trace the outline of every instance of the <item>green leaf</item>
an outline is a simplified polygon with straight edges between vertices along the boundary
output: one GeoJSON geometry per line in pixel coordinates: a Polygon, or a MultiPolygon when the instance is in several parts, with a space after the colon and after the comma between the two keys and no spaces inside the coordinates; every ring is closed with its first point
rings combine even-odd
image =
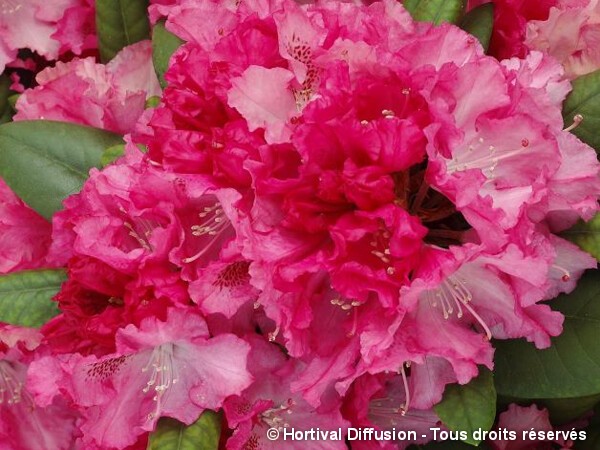
{"type": "Polygon", "coordinates": [[[575,448],[578,450],[596,450],[600,449],[600,407],[596,407],[594,415],[591,419],[589,426],[584,430],[586,434],[586,439],[576,441],[575,448]]]}
{"type": "Polygon", "coordinates": [[[47,269],[43,270],[33,270],[17,272],[5,275],[0,275],[0,321],[16,325],[32,327],[38,327],[59,313],[56,303],[52,301],[52,297],[59,291],[62,282],[66,280],[66,272],[61,269],[47,269]]]}
{"type": "Polygon", "coordinates": [[[572,132],[582,140],[596,149],[596,151],[600,151],[600,134],[598,131],[600,128],[600,70],[588,74],[580,77],[572,81],[573,89],[563,104],[563,116],[565,125],[569,126],[573,123],[574,117],[578,114],[582,115],[583,120],[572,132]]]}
{"type": "Polygon", "coordinates": [[[11,90],[11,95],[8,96],[8,103],[13,110],[14,111],[16,111],[16,104],[21,95],[21,94],[16,93],[12,93],[12,91],[11,90]]]}
{"type": "Polygon", "coordinates": [[[592,220],[585,222],[580,220],[575,226],[560,234],[564,237],[577,245],[582,249],[590,254],[600,261],[600,214],[597,214],[592,220]]]}
{"type": "Polygon", "coordinates": [[[562,425],[573,421],[579,418],[585,413],[593,409],[596,404],[600,401],[600,394],[595,395],[575,398],[546,399],[535,403],[539,406],[549,410],[551,422],[556,425],[562,425]]]}
{"type": "Polygon", "coordinates": [[[9,99],[13,93],[10,89],[10,80],[6,74],[2,74],[0,77],[0,124],[4,123],[9,122],[12,118],[14,111],[10,103],[9,99]]]}
{"type": "Polygon", "coordinates": [[[581,417],[585,413],[593,409],[600,401],[600,393],[596,395],[572,398],[534,399],[526,399],[514,397],[498,396],[498,410],[503,411],[507,409],[511,403],[517,403],[523,405],[528,405],[533,403],[539,407],[547,409],[550,416],[550,422],[555,425],[560,425],[567,424],[581,417]]]}
{"type": "Polygon", "coordinates": [[[104,149],[123,142],[121,136],[104,130],[66,123],[41,120],[13,122],[0,125],[0,175],[14,191],[19,196],[31,207],[49,220],[54,213],[62,208],[62,202],[68,195],[78,192],[86,179],[90,168],[101,166],[101,157],[104,149]]]}
{"type": "Polygon", "coordinates": [[[157,429],[151,434],[147,449],[150,450],[217,450],[219,446],[221,423],[220,415],[211,411],[205,411],[196,422],[189,426],[170,418],[161,418],[158,423],[157,429]]]}
{"type": "Polygon", "coordinates": [[[160,83],[161,87],[166,87],[166,82],[164,78],[164,75],[168,68],[171,56],[184,41],[167,30],[164,21],[160,21],[153,27],[152,32],[153,64],[160,83]]]}
{"type": "Polygon", "coordinates": [[[492,372],[481,367],[479,376],[466,385],[453,384],[446,387],[443,399],[434,409],[442,421],[452,431],[467,431],[467,437],[464,441],[472,445],[477,445],[481,442],[473,433],[479,429],[487,431],[492,427],[496,413],[496,394],[492,372]]]}
{"type": "Polygon", "coordinates": [[[496,341],[495,364],[495,379],[497,391],[502,395],[526,399],[545,399],[582,397],[600,394],[600,347],[597,342],[600,331],[600,272],[593,270],[587,272],[580,281],[575,291],[568,295],[562,295],[551,302],[551,307],[565,314],[564,331],[560,336],[553,339],[551,347],[543,350],[536,349],[533,345],[522,340],[496,341]]]}
{"type": "Polygon", "coordinates": [[[486,52],[488,50],[493,29],[494,17],[494,3],[486,3],[475,8],[466,14],[461,21],[459,27],[476,37],[480,42],[485,50],[486,52]]]}
{"type": "Polygon", "coordinates": [[[150,35],[150,26],[147,12],[149,0],[98,0],[95,2],[96,12],[96,25],[100,54],[102,62],[108,62],[124,47],[145,39],[149,39],[150,35]]]}
{"type": "Polygon", "coordinates": [[[108,148],[103,151],[101,158],[101,163],[103,167],[104,167],[112,163],[122,156],[124,155],[125,148],[125,144],[118,144],[108,148]]]}
{"type": "Polygon", "coordinates": [[[463,0],[404,0],[403,3],[404,6],[415,20],[431,22],[438,24],[445,22],[449,22],[455,24],[459,22],[464,13],[466,2],[463,0]]]}

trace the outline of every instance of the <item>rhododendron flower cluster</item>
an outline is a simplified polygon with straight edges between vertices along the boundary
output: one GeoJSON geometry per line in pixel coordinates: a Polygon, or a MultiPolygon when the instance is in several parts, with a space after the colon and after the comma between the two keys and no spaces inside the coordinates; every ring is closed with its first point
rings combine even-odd
{"type": "MultiPolygon", "coordinates": [[[[430,441],[429,428],[443,426],[434,410],[449,383],[467,384],[495,362],[493,339],[526,339],[542,350],[561,332],[564,318],[547,300],[572,291],[584,270],[596,267],[595,259],[558,235],[580,219],[589,220],[599,211],[600,168],[595,151],[564,128],[560,107],[571,88],[569,78],[593,61],[593,45],[567,51],[543,38],[548,29],[562,19],[555,3],[541,2],[534,8],[499,1],[495,20],[508,24],[518,12],[518,32],[496,31],[491,49],[502,60],[486,55],[478,39],[453,25],[415,22],[400,2],[385,0],[367,4],[332,2],[182,0],[153,2],[149,14],[186,42],[172,55],[162,93],[152,65],[149,41],[126,46],[109,64],[101,64],[91,57],[59,62],[37,74],[36,84],[18,98],[14,120],[49,119],[87,125],[127,135],[123,157],[101,169],[92,169],[80,192],[69,195],[49,225],[2,184],[0,188],[0,273],[43,267],[66,267],[67,277],[55,298],[61,312],[38,331],[9,326],[0,329],[0,434],[16,449],[143,449],[161,417],[171,417],[190,426],[205,410],[223,411],[222,449],[304,449],[308,443],[269,441],[266,430],[363,427],[417,431],[418,443],[430,441]],[[14,436],[15,422],[26,415],[36,433],[35,443],[24,429],[14,436]],[[162,96],[157,108],[144,109],[151,96],[162,96]]],[[[356,442],[351,449],[406,448],[411,442],[356,442]]],[[[310,442],[310,449],[347,449],[344,440],[310,442]]],[[[89,41],[74,40],[72,51],[79,53],[89,41]]],[[[511,414],[538,414],[534,411],[511,406],[511,414]]],[[[592,26],[594,12],[577,16],[592,26]]],[[[515,442],[493,448],[520,448],[515,442]]]]}

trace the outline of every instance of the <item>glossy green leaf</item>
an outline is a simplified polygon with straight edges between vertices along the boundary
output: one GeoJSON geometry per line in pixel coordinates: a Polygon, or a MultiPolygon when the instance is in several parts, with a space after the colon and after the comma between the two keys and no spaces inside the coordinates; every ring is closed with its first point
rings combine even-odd
{"type": "Polygon", "coordinates": [[[467,432],[466,442],[472,445],[478,445],[480,440],[476,439],[473,433],[478,430],[489,430],[493,425],[496,413],[496,394],[492,372],[481,367],[479,376],[466,385],[453,384],[446,387],[442,401],[434,407],[436,412],[442,421],[450,430],[467,432]]]}
{"type": "Polygon", "coordinates": [[[463,16],[466,4],[466,0],[403,0],[404,6],[415,20],[431,22],[438,24],[445,22],[458,23],[463,16]]]}
{"type": "Polygon", "coordinates": [[[147,450],[217,450],[219,446],[221,423],[220,415],[211,411],[205,411],[196,422],[188,426],[174,419],[168,418],[161,418],[156,429],[150,436],[147,450]]]}
{"type": "Polygon", "coordinates": [[[572,132],[582,140],[596,149],[596,151],[600,151],[600,70],[588,74],[580,77],[572,81],[573,90],[571,91],[563,105],[563,116],[565,125],[570,126],[573,122],[575,115],[580,114],[584,119],[572,132]]]}
{"type": "Polygon", "coordinates": [[[562,233],[562,236],[574,243],[600,261],[600,214],[597,214],[593,219],[588,222],[580,221],[572,228],[562,233]]]}
{"type": "Polygon", "coordinates": [[[98,0],[95,2],[96,14],[96,26],[98,37],[98,43],[102,62],[108,62],[124,47],[139,41],[150,38],[150,26],[147,11],[149,0],[98,0]]]}
{"type": "Polygon", "coordinates": [[[105,150],[104,151],[101,157],[101,163],[103,167],[108,165],[112,163],[122,156],[124,155],[125,145],[123,144],[119,144],[110,147],[105,150]]]}
{"type": "Polygon", "coordinates": [[[597,340],[600,335],[600,272],[593,270],[587,272],[580,281],[575,291],[568,295],[561,295],[550,303],[553,309],[561,311],[565,316],[564,329],[562,335],[553,339],[550,349],[537,350],[533,345],[522,340],[499,341],[495,343],[495,379],[497,391],[502,395],[526,399],[538,399],[569,398],[595,395],[600,393],[600,347],[597,340]]]}
{"type": "Polygon", "coordinates": [[[46,270],[33,270],[18,272],[0,276],[0,321],[21,326],[38,327],[59,313],[56,303],[50,299],[59,291],[62,282],[66,280],[66,272],[61,269],[48,269],[46,270]]]}
{"type": "Polygon", "coordinates": [[[536,404],[549,410],[551,422],[556,425],[562,425],[573,421],[579,418],[584,414],[594,408],[594,406],[600,402],[600,394],[582,397],[572,398],[545,399],[540,401],[536,401],[536,404]]]}
{"type": "Polygon", "coordinates": [[[466,14],[461,21],[459,25],[462,29],[470,33],[478,39],[486,51],[489,47],[490,41],[492,35],[494,20],[494,3],[486,3],[475,8],[466,14]]]}
{"type": "Polygon", "coordinates": [[[173,53],[182,45],[184,41],[166,29],[164,21],[160,21],[153,27],[152,32],[153,63],[157,76],[162,87],[166,87],[166,82],[164,78],[164,75],[168,68],[170,59],[173,53]]]}
{"type": "Polygon", "coordinates": [[[54,213],[62,208],[62,202],[68,195],[78,192],[86,179],[90,168],[101,166],[101,159],[104,149],[122,142],[122,136],[99,129],[66,123],[41,120],[13,122],[0,125],[0,175],[14,191],[19,196],[31,207],[43,216],[50,219],[54,213]]]}

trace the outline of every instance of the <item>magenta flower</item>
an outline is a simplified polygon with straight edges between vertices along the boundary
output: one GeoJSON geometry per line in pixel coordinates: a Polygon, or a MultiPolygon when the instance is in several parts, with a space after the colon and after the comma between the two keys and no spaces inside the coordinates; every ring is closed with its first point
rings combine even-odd
{"type": "MultiPolygon", "coordinates": [[[[588,219],[598,210],[599,167],[593,150],[562,129],[560,107],[569,89],[559,65],[537,53],[501,63],[485,55],[474,38],[452,26],[417,26],[398,2],[377,2],[367,7],[345,2],[301,6],[286,1],[266,9],[253,3],[221,9],[210,32],[192,19],[215,9],[215,3],[168,5],[161,9],[170,28],[188,41],[175,56],[167,78],[172,82],[149,123],[151,132],[142,139],[150,148],[150,157],[172,171],[205,176],[219,186],[238,190],[237,219],[231,221],[241,261],[249,261],[250,284],[259,290],[257,304],[273,322],[264,330],[307,365],[307,371],[290,386],[316,407],[332,384],[342,394],[360,374],[396,370],[407,362],[422,364],[426,358],[444,359],[450,378],[464,384],[477,374],[479,363],[492,367],[493,349],[488,339],[524,337],[544,348],[561,331],[562,317],[540,301],[571,290],[580,274],[596,262],[552,233],[569,227],[579,216],[588,219]],[[324,336],[331,329],[339,330],[339,336],[324,336]]],[[[200,304],[213,295],[194,286],[194,300],[200,304]]],[[[235,311],[219,309],[231,318],[235,311]]]]}
{"type": "Polygon", "coordinates": [[[54,267],[58,263],[48,254],[51,241],[51,226],[47,221],[21,201],[0,178],[0,273],[6,273],[20,270],[44,267],[54,267]]]}
{"type": "MultiPolygon", "coordinates": [[[[165,17],[167,29],[186,41],[171,57],[164,93],[158,85],[147,40],[125,48],[107,65],[76,57],[37,74],[37,86],[19,96],[16,119],[54,119],[89,125],[125,134],[125,156],[104,168],[91,170],[80,192],[68,197],[49,225],[0,185],[0,273],[43,266],[65,266],[69,277],[55,297],[61,312],[37,332],[0,326],[0,401],[0,436],[33,448],[143,449],[161,417],[171,417],[189,426],[206,410],[224,410],[221,445],[229,450],[306,448],[306,441],[269,441],[266,430],[347,430],[349,426],[417,431],[417,445],[431,438],[430,428],[442,426],[433,409],[450,383],[465,384],[494,364],[493,339],[524,339],[543,349],[562,331],[564,317],[545,301],[574,289],[582,272],[597,265],[596,260],[559,236],[577,221],[594,217],[599,210],[600,168],[595,151],[570,133],[581,117],[564,130],[561,108],[571,88],[563,68],[549,55],[524,48],[526,21],[556,15],[552,0],[532,6],[510,0],[498,2],[492,49],[522,56],[500,61],[486,54],[475,37],[450,24],[416,23],[398,0],[341,2],[154,0],[149,12],[152,23],[165,17]],[[25,420],[43,436],[7,436],[26,405],[32,411],[25,420]],[[145,108],[148,97],[162,95],[159,107],[145,108]]],[[[29,13],[27,27],[43,22],[55,54],[84,52],[95,45],[88,33],[94,2],[64,0],[55,12],[35,1],[18,13],[29,13]]],[[[527,426],[548,425],[539,411],[510,408],[500,423],[528,416],[527,426]]],[[[354,450],[406,448],[410,443],[351,442],[354,450]]],[[[328,450],[347,449],[343,439],[313,441],[310,448],[328,450]]],[[[0,32],[0,50],[12,55],[18,49],[0,32]]]]}

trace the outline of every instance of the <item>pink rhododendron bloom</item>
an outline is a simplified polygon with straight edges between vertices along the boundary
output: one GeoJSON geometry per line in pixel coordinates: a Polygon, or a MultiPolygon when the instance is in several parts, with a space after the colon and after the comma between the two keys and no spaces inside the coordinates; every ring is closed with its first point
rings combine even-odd
{"type": "MultiPolygon", "coordinates": [[[[494,364],[493,339],[525,339],[544,349],[562,330],[564,317],[545,301],[574,289],[581,274],[598,262],[557,234],[599,211],[600,168],[595,151],[564,128],[561,107],[571,88],[563,67],[550,55],[525,47],[525,24],[553,18],[555,2],[498,1],[492,51],[511,58],[501,61],[486,55],[476,38],[454,26],[415,23],[399,1],[341,2],[155,0],[150,9],[151,21],[166,18],[166,28],[186,41],[171,57],[166,89],[161,93],[152,67],[150,42],[144,41],[125,48],[107,66],[79,57],[38,73],[38,86],[25,91],[17,102],[17,120],[46,118],[84,124],[126,134],[125,156],[101,169],[92,169],[80,192],[68,197],[48,228],[6,189],[6,212],[0,221],[10,238],[0,241],[0,252],[7,254],[5,272],[51,263],[65,266],[68,278],[54,298],[62,312],[41,328],[42,347],[22,349],[20,334],[0,333],[15,371],[8,375],[23,382],[31,401],[41,412],[68,405],[69,425],[62,428],[72,447],[91,449],[143,449],[161,416],[192,424],[205,409],[225,411],[221,445],[229,450],[306,448],[306,441],[269,441],[268,428],[346,430],[348,426],[417,431],[416,445],[431,439],[430,427],[443,427],[433,409],[450,383],[465,384],[494,364]],[[158,108],[144,109],[148,97],[163,94],[158,108]],[[21,249],[10,236],[20,227],[25,230],[21,249]]],[[[62,21],[61,43],[71,40],[75,54],[94,46],[83,31],[93,5],[64,2],[67,15],[45,13],[48,21],[62,21]]],[[[412,442],[351,442],[354,450],[407,448],[412,442]]],[[[344,439],[312,441],[309,448],[334,450],[347,448],[344,439]]],[[[546,426],[531,409],[532,425],[546,426]]]]}
{"type": "Polygon", "coordinates": [[[204,409],[219,409],[224,400],[231,395],[238,395],[252,382],[252,377],[245,368],[249,345],[233,335],[224,334],[211,338],[205,322],[199,315],[188,310],[169,309],[164,321],[157,317],[146,318],[138,327],[131,325],[116,333],[116,353],[99,357],[74,354],[62,359],[42,358],[32,365],[30,383],[39,402],[49,402],[58,392],[45,390],[47,376],[54,377],[56,385],[78,405],[83,416],[80,425],[83,443],[102,448],[123,448],[136,442],[141,435],[154,429],[159,418],[163,416],[173,417],[187,424],[193,423],[204,409]]]}
{"type": "MultiPolygon", "coordinates": [[[[380,440],[363,440],[354,442],[352,448],[360,450],[368,450],[383,449],[387,450],[404,449],[412,444],[425,443],[433,437],[430,428],[445,429],[432,409],[422,404],[407,410],[411,400],[407,395],[409,391],[405,389],[406,376],[403,369],[401,374],[390,374],[374,376],[370,375],[361,377],[355,382],[346,398],[343,410],[346,415],[352,418],[353,427],[369,428],[373,427],[380,432],[396,430],[396,433],[409,432],[416,432],[417,440],[407,439],[398,441],[380,440]]],[[[410,379],[422,379],[421,384],[436,383],[441,380],[432,372],[424,377],[411,375],[410,379]]],[[[431,391],[428,386],[424,386],[426,391],[431,391]]],[[[443,390],[444,384],[440,384],[443,390]]]]}
{"type": "MultiPolygon", "coordinates": [[[[492,368],[494,351],[488,339],[524,337],[543,348],[562,330],[562,316],[539,302],[573,289],[576,279],[596,261],[551,233],[569,227],[577,217],[591,218],[598,208],[599,166],[594,152],[563,129],[560,107],[570,88],[558,63],[535,51],[523,60],[498,61],[484,55],[476,40],[452,26],[416,26],[399,3],[386,1],[366,7],[340,2],[299,6],[291,1],[269,6],[269,14],[252,2],[220,9],[216,28],[207,29],[191,19],[216,8],[211,1],[197,6],[187,1],[164,10],[169,28],[188,41],[173,57],[162,107],[153,112],[146,135],[136,137],[149,146],[149,156],[170,171],[205,176],[217,185],[238,190],[234,241],[255,292],[244,285],[229,309],[211,291],[194,282],[189,292],[205,312],[234,317],[236,309],[257,295],[257,304],[273,322],[262,330],[306,365],[306,371],[291,383],[291,389],[317,408],[332,388],[343,395],[358,376],[424,364],[428,357],[440,362],[446,374],[434,391],[439,393],[450,380],[467,384],[482,364],[492,368]],[[572,166],[576,154],[583,164],[572,166]]],[[[523,17],[544,17],[543,10],[522,8],[523,17]]],[[[423,409],[433,406],[435,395],[423,409]]]]}
{"type": "Polygon", "coordinates": [[[26,383],[28,367],[33,358],[41,340],[41,335],[36,330],[0,324],[0,437],[4,449],[43,450],[49,449],[66,450],[72,448],[73,439],[77,432],[75,426],[76,412],[69,407],[62,397],[43,405],[37,404],[26,383]]]}
{"type": "MultiPolygon", "coordinates": [[[[336,430],[340,427],[345,428],[346,422],[341,418],[339,399],[334,396],[329,399],[328,403],[315,410],[300,397],[288,391],[286,387],[296,374],[303,370],[302,365],[286,359],[282,352],[275,346],[258,337],[247,336],[253,348],[248,356],[250,374],[256,379],[254,383],[239,396],[232,397],[225,401],[224,409],[228,425],[235,430],[227,442],[226,449],[231,450],[268,450],[281,448],[281,442],[267,440],[267,432],[268,428],[306,430],[318,427],[323,430],[336,430]]],[[[343,440],[316,440],[311,443],[311,448],[327,450],[347,449],[343,440]]],[[[293,450],[305,448],[306,443],[302,441],[286,443],[286,448],[293,450]]]]}
{"type": "Polygon", "coordinates": [[[542,450],[557,448],[557,444],[561,450],[576,448],[576,441],[568,437],[571,431],[575,431],[575,436],[580,440],[579,434],[576,430],[580,429],[581,425],[585,426],[585,420],[576,427],[565,426],[556,428],[551,424],[548,411],[543,408],[538,408],[535,404],[528,407],[523,407],[513,403],[509,405],[508,409],[499,415],[497,427],[516,432],[516,439],[506,440],[491,440],[487,442],[493,450],[523,450],[527,449],[542,450]],[[549,439],[544,439],[537,436],[534,440],[528,437],[524,439],[524,433],[532,431],[540,432],[547,436],[553,436],[549,439]]]}
{"type": "MultiPolygon", "coordinates": [[[[95,18],[95,4],[94,0],[71,0],[64,12],[57,22],[56,31],[51,37],[58,41],[61,43],[60,54],[70,51],[78,56],[87,50],[97,49],[97,42],[95,18]]],[[[49,9],[48,5],[45,9],[49,9]]]]}
{"type": "Polygon", "coordinates": [[[5,0],[0,7],[0,72],[4,71],[5,66],[15,60],[19,49],[30,49],[49,60],[56,59],[60,54],[71,51],[79,55],[83,50],[97,47],[94,32],[94,10],[93,3],[88,0],[54,0],[50,1],[32,0],[5,0]]]}
{"type": "Polygon", "coordinates": [[[21,201],[0,178],[0,273],[6,273],[20,270],[44,267],[54,267],[57,263],[48,253],[51,241],[51,225],[47,221],[21,201]]]}
{"type": "Polygon", "coordinates": [[[565,68],[566,75],[571,79],[591,72],[600,68],[600,51],[598,50],[600,42],[600,4],[595,0],[584,1],[560,0],[555,6],[551,8],[548,17],[529,21],[527,25],[527,37],[525,43],[528,48],[542,51],[556,58],[565,68]]]}
{"type": "Polygon", "coordinates": [[[65,210],[55,215],[52,254],[67,265],[69,278],[56,297],[64,314],[47,324],[44,331],[56,351],[114,351],[114,332],[130,323],[137,323],[144,318],[158,314],[168,305],[187,305],[192,298],[205,314],[222,314],[231,319],[242,305],[255,299],[258,291],[250,285],[249,263],[243,259],[233,239],[235,235],[231,222],[238,220],[234,205],[240,196],[234,191],[215,189],[205,181],[165,172],[146,159],[136,146],[128,146],[125,158],[101,171],[94,170],[80,193],[65,200],[65,210]]]}
{"type": "Polygon", "coordinates": [[[190,283],[189,291],[191,298],[199,303],[200,310],[206,315],[215,314],[221,314],[228,318],[236,314],[242,305],[257,298],[258,290],[250,284],[250,277],[249,270],[250,262],[242,259],[226,261],[211,264],[200,272],[199,278],[190,283]]]}
{"type": "Polygon", "coordinates": [[[529,21],[543,21],[548,19],[550,9],[561,1],[559,0],[538,0],[534,1],[512,0],[469,0],[467,6],[467,11],[486,3],[493,3],[494,7],[494,23],[490,47],[490,53],[499,59],[509,58],[514,56],[523,57],[527,54],[528,46],[524,43],[526,36],[529,21]]]}
{"type": "MultiPolygon", "coordinates": [[[[2,3],[0,10],[0,73],[4,70],[5,66],[16,58],[17,51],[22,48],[28,48],[49,59],[55,59],[58,55],[59,43],[50,37],[55,31],[55,24],[40,16],[40,9],[46,2],[35,0],[7,0],[2,3]]],[[[58,12],[64,5],[66,0],[57,0],[51,2],[58,12]]]]}
{"type": "Polygon", "coordinates": [[[96,63],[93,58],[75,59],[66,63],[58,62],[55,67],[45,69],[36,76],[38,86],[22,94],[17,103],[17,113],[14,120],[44,119],[65,121],[97,127],[124,134],[131,131],[144,110],[147,98],[161,93],[151,59],[151,45],[149,41],[143,41],[124,48],[106,65],[96,63]]]}

